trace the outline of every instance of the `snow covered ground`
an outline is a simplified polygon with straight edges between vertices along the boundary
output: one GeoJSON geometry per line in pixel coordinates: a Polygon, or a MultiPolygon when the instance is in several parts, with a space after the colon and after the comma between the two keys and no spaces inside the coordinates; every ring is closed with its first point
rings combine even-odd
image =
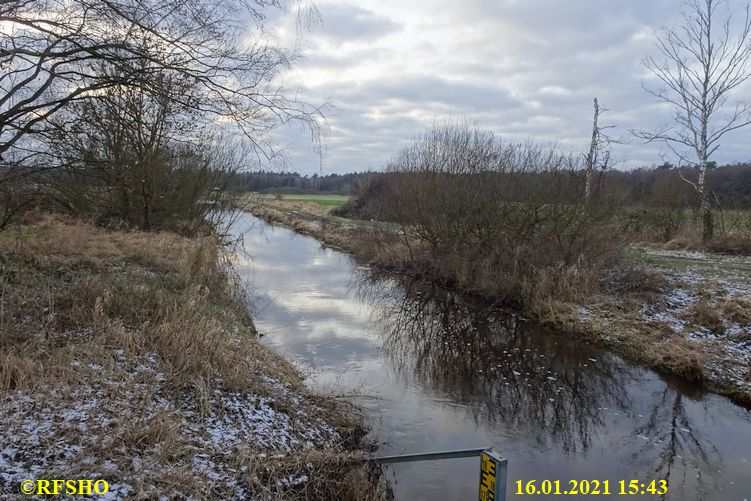
{"type": "Polygon", "coordinates": [[[105,499],[237,499],[309,499],[312,491],[336,498],[342,485],[351,488],[358,469],[363,488],[371,487],[365,468],[353,468],[366,453],[358,449],[361,423],[355,411],[336,400],[307,391],[293,365],[258,343],[243,292],[227,262],[224,246],[213,236],[186,237],[166,232],[113,231],[60,215],[42,215],[25,230],[23,239],[0,237],[0,499],[17,499],[20,480],[106,480],[111,488],[105,499]]]}
{"type": "Polygon", "coordinates": [[[702,366],[702,375],[711,382],[727,388],[734,388],[751,395],[751,257],[722,255],[691,251],[672,251],[656,249],[638,249],[636,260],[649,272],[662,277],[664,283],[650,300],[634,304],[633,300],[617,294],[605,301],[576,308],[581,322],[596,322],[613,329],[632,326],[639,318],[643,322],[642,329],[654,334],[656,343],[665,336],[666,330],[680,336],[695,353],[702,366]]]}
{"type": "MultiPolygon", "coordinates": [[[[132,493],[172,498],[167,484],[170,477],[181,477],[190,470],[198,489],[245,499],[252,477],[244,460],[253,455],[285,455],[291,452],[314,448],[336,448],[341,439],[336,430],[321,418],[309,414],[317,409],[289,387],[268,377],[266,396],[223,390],[219,381],[202,401],[187,392],[178,399],[168,397],[167,379],[161,371],[156,353],[134,359],[125,356],[123,350],[113,350],[112,363],[107,367],[97,364],[74,367],[92,375],[88,383],[54,388],[44,392],[24,390],[6,393],[0,407],[0,482],[3,492],[10,499],[22,480],[45,478],[106,479],[111,489],[103,499],[121,499],[132,493]],[[283,401],[283,411],[277,403],[283,401]]],[[[285,475],[278,480],[280,486],[293,486],[308,481],[305,473],[297,475],[285,475]]]]}
{"type": "Polygon", "coordinates": [[[748,376],[751,369],[751,325],[748,321],[751,313],[733,316],[726,313],[728,304],[735,304],[739,308],[751,308],[751,258],[744,256],[725,256],[695,252],[654,250],[649,253],[657,257],[656,262],[670,286],[664,295],[664,307],[660,309],[644,308],[645,320],[658,320],[666,323],[676,332],[684,335],[687,340],[709,346],[721,354],[721,360],[710,363],[707,368],[715,377],[732,379],[737,385],[749,386],[748,376]],[[694,311],[700,303],[714,318],[717,326],[709,326],[701,322],[701,316],[694,311]]]}

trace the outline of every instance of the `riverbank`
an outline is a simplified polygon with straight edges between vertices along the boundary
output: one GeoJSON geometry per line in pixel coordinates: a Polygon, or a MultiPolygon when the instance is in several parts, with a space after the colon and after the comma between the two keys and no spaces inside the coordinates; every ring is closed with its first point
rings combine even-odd
{"type": "Polygon", "coordinates": [[[352,467],[352,461],[364,458],[361,420],[356,410],[338,401],[307,390],[293,365],[257,342],[244,297],[235,280],[229,259],[214,237],[188,238],[165,232],[107,231],[78,220],[39,214],[21,226],[0,233],[0,399],[0,494],[17,495],[20,481],[27,479],[106,479],[110,497],[188,497],[290,499],[376,499],[374,483],[364,468],[352,467]]]}
{"type": "MultiPolygon", "coordinates": [[[[572,301],[547,299],[525,309],[524,314],[541,322],[563,335],[576,336],[597,345],[602,346],[664,374],[682,377],[710,390],[723,394],[744,405],[751,405],[751,319],[747,313],[751,308],[751,259],[639,247],[630,250],[625,265],[614,270],[603,281],[601,292],[572,301]]],[[[296,208],[256,205],[251,209],[255,215],[267,221],[283,225],[370,260],[374,265],[421,276],[421,271],[410,266],[409,259],[399,258],[403,253],[400,237],[385,226],[374,223],[349,221],[329,216],[317,216],[296,208]]]]}

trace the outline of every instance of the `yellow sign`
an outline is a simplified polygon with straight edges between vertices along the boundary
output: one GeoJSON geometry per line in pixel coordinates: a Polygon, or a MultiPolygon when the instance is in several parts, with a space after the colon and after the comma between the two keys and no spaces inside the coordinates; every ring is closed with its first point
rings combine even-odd
{"type": "Polygon", "coordinates": [[[496,487],[497,465],[495,460],[484,451],[481,456],[481,471],[479,497],[480,501],[492,501],[496,499],[495,495],[496,487]]]}

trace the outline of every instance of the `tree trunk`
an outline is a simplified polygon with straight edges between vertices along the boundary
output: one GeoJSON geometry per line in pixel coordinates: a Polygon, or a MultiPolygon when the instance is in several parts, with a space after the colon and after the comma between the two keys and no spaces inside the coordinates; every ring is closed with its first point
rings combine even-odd
{"type": "Polygon", "coordinates": [[[597,98],[594,98],[594,111],[593,128],[590,149],[586,162],[586,173],[585,196],[585,200],[589,201],[591,196],[594,173],[595,166],[597,162],[598,140],[598,128],[599,106],[597,98]]]}
{"type": "Polygon", "coordinates": [[[713,239],[713,216],[709,196],[709,191],[707,187],[706,178],[708,163],[706,157],[701,159],[699,168],[698,190],[700,199],[700,213],[702,220],[702,239],[703,243],[707,243],[713,239]]]}
{"type": "Polygon", "coordinates": [[[708,203],[706,203],[702,213],[703,228],[702,239],[705,244],[713,240],[714,233],[714,229],[713,214],[710,208],[708,203]]]}
{"type": "Polygon", "coordinates": [[[147,230],[151,229],[150,228],[151,197],[146,188],[146,180],[142,178],[141,183],[142,207],[142,228],[147,230]]]}

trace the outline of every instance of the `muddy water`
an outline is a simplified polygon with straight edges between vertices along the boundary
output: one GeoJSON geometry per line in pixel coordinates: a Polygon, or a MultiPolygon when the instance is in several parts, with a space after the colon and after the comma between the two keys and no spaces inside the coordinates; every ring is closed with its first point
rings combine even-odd
{"type": "MultiPolygon", "coordinates": [[[[235,228],[244,234],[245,255],[238,257],[238,268],[252,294],[258,328],[264,335],[263,341],[298,364],[308,373],[311,386],[360,396],[355,399],[366,411],[381,454],[392,454],[491,446],[509,459],[509,498],[513,500],[516,480],[561,480],[564,488],[570,479],[609,480],[615,493],[618,480],[669,480],[668,495],[615,496],[642,499],[700,500],[751,500],[751,413],[720,396],[697,391],[677,381],[668,380],[606,352],[543,329],[516,316],[476,304],[424,284],[397,277],[379,277],[346,254],[323,247],[317,241],[247,216],[235,228]]],[[[394,466],[388,473],[397,499],[476,499],[479,466],[476,458],[394,466]]],[[[526,495],[518,499],[544,499],[526,495]]]]}

